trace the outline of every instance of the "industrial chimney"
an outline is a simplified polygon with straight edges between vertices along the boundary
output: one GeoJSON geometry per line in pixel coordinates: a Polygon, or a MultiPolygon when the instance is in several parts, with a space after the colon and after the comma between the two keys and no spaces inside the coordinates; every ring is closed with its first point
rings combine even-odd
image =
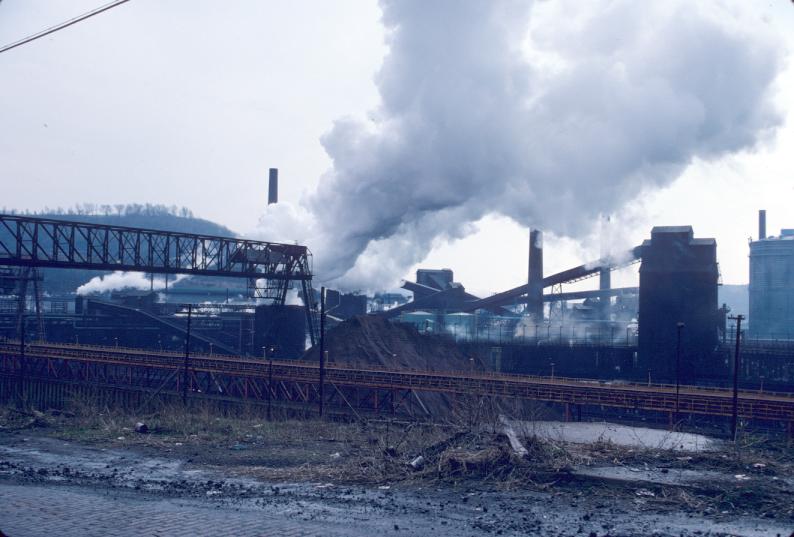
{"type": "MultiPolygon", "coordinates": [[[[599,289],[602,291],[607,291],[611,289],[611,269],[609,265],[604,265],[599,270],[599,289]]],[[[608,321],[610,318],[610,310],[611,300],[609,296],[604,294],[599,297],[599,306],[598,311],[600,320],[608,321]]]]}
{"type": "Polygon", "coordinates": [[[759,210],[758,217],[758,232],[759,234],[758,239],[761,240],[766,238],[766,210],[759,210]]]}
{"type": "Polygon", "coordinates": [[[543,243],[542,231],[535,229],[530,229],[528,269],[528,284],[527,305],[528,311],[533,317],[536,323],[543,320],[543,243]]]}
{"type": "MultiPolygon", "coordinates": [[[[607,291],[611,289],[611,268],[609,265],[611,262],[609,252],[610,247],[611,223],[611,217],[607,216],[606,218],[601,220],[601,258],[606,262],[599,268],[599,289],[602,291],[607,291]]],[[[610,312],[611,298],[607,295],[603,294],[599,297],[598,310],[599,319],[608,321],[610,312]]]]}
{"type": "Polygon", "coordinates": [[[268,204],[274,204],[278,202],[278,168],[269,168],[269,181],[268,200],[268,204]]]}

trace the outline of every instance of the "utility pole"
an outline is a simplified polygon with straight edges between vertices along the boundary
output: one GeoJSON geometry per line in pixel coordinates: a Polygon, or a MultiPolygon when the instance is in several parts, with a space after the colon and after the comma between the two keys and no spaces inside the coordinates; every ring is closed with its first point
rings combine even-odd
{"type": "Polygon", "coordinates": [[[321,287],[320,306],[321,306],[320,317],[320,341],[319,376],[319,414],[322,418],[324,409],[324,397],[325,355],[325,309],[326,305],[325,296],[325,287],[321,287]]]}
{"type": "Polygon", "coordinates": [[[187,405],[188,377],[189,357],[191,328],[192,304],[188,304],[188,308],[187,325],[185,341],[185,353],[182,392],[183,404],[187,405]]]}
{"type": "Polygon", "coordinates": [[[740,314],[739,315],[728,317],[732,320],[736,320],[736,334],[734,360],[733,383],[733,395],[732,418],[732,437],[734,442],[736,442],[738,415],[738,382],[740,363],[740,351],[741,329],[741,323],[745,316],[740,314]]]}
{"type": "Polygon", "coordinates": [[[267,409],[267,420],[270,421],[272,417],[271,412],[272,386],[272,378],[273,358],[274,350],[272,347],[270,350],[270,355],[268,373],[268,386],[267,409]]]}
{"type": "Polygon", "coordinates": [[[681,332],[685,325],[682,321],[677,322],[677,336],[676,359],[676,388],[675,411],[675,424],[679,423],[679,411],[680,389],[681,354],[681,332]]]}
{"type": "Polygon", "coordinates": [[[25,332],[26,326],[26,321],[24,313],[21,314],[20,335],[20,363],[18,388],[17,392],[18,398],[18,408],[23,408],[25,399],[24,387],[26,372],[25,342],[26,336],[25,332]]]}

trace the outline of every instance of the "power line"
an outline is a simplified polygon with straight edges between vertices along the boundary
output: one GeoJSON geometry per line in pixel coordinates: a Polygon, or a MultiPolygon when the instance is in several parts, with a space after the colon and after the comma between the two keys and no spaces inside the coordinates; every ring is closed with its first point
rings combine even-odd
{"type": "Polygon", "coordinates": [[[45,29],[22,39],[4,46],[0,47],[0,53],[2,53],[30,42],[53,33],[111,9],[129,1],[130,0],[114,0],[114,1],[94,9],[83,14],[51,27],[45,29]]]}

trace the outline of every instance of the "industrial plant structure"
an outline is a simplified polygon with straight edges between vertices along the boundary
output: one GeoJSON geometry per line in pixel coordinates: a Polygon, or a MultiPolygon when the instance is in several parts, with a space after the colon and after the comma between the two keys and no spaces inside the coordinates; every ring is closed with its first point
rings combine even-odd
{"type": "Polygon", "coordinates": [[[750,241],[749,298],[749,316],[751,336],[756,339],[781,340],[790,340],[794,335],[794,229],[782,229],[779,236],[766,236],[766,211],[762,210],[759,214],[759,223],[758,240],[750,241]]]}
{"type": "Polygon", "coordinates": [[[715,239],[696,239],[691,226],[657,227],[652,229],[651,239],[643,242],[641,256],[639,296],[639,341],[638,348],[641,368],[657,370],[664,377],[670,378],[678,376],[691,382],[701,372],[714,370],[718,357],[715,352],[719,341],[718,308],[717,294],[719,278],[715,239]],[[671,359],[680,343],[686,351],[686,358],[680,365],[682,371],[677,371],[677,360],[671,359]]]}
{"type": "Polygon", "coordinates": [[[260,356],[263,348],[275,348],[283,357],[300,358],[307,340],[315,342],[318,326],[312,286],[311,254],[305,246],[158,230],[12,215],[0,215],[0,265],[4,266],[2,277],[4,297],[0,302],[0,337],[16,337],[25,332],[32,339],[61,342],[168,349],[181,348],[192,319],[192,346],[201,351],[260,356]],[[148,274],[185,275],[224,282],[215,288],[183,294],[170,302],[164,297],[170,293],[129,291],[105,296],[42,296],[38,271],[43,268],[144,272],[148,274]],[[302,297],[304,306],[298,308],[287,306],[287,295],[294,290],[302,297]],[[250,299],[236,304],[229,300],[229,284],[250,299]]]}
{"type": "MultiPolygon", "coordinates": [[[[405,282],[404,288],[414,293],[414,301],[380,314],[414,325],[421,332],[446,334],[503,371],[541,375],[555,374],[585,377],[642,379],[714,384],[726,383],[732,373],[734,335],[727,323],[728,307],[718,304],[719,271],[716,240],[696,237],[691,226],[653,227],[650,239],[622,255],[607,257],[551,275],[543,275],[543,238],[540,230],[530,230],[528,283],[483,299],[467,293],[463,285],[453,281],[452,271],[418,270],[416,282],[405,282]],[[639,261],[639,287],[611,288],[611,271],[639,261]],[[562,286],[598,276],[597,290],[563,291],[562,286]]],[[[744,351],[742,381],[785,389],[794,379],[794,346],[764,346],[755,342],[744,351]]],[[[777,271],[792,275],[791,260],[778,250],[777,271]]],[[[791,297],[792,287],[777,287],[779,309],[791,297]]],[[[780,238],[761,242],[794,246],[785,231],[780,238]]],[[[781,325],[792,326],[783,313],[771,312],[781,325]]],[[[751,304],[758,304],[758,288],[751,285],[751,304]]]]}
{"type": "MultiPolygon", "coordinates": [[[[54,342],[179,351],[191,329],[191,345],[196,352],[265,358],[299,359],[318,336],[318,293],[311,286],[310,252],[304,246],[0,214],[0,303],[0,337],[16,338],[27,333],[28,338],[54,342]],[[163,290],[113,292],[99,295],[42,296],[39,269],[46,267],[141,271],[150,274],[190,274],[192,280],[163,290]]],[[[466,291],[451,269],[418,269],[415,280],[403,283],[414,299],[405,304],[401,294],[382,294],[372,302],[362,294],[326,291],[326,328],[367,313],[414,326],[419,333],[447,336],[494,369],[513,373],[714,384],[726,383],[732,372],[732,335],[726,321],[728,310],[718,304],[719,273],[716,240],[696,237],[691,226],[653,227],[648,241],[619,255],[605,257],[553,274],[544,274],[542,231],[534,229],[529,234],[527,283],[488,297],[478,297],[466,291]],[[611,271],[640,262],[638,286],[612,288],[611,271]],[[562,288],[590,277],[595,281],[594,289],[562,288]]],[[[794,231],[784,229],[780,236],[751,242],[750,325],[755,337],[786,340],[794,317],[794,231]]],[[[744,381],[785,389],[794,377],[794,347],[765,345],[762,341],[746,348],[741,367],[744,381]]],[[[269,176],[269,203],[277,202],[277,169],[269,176]]]]}

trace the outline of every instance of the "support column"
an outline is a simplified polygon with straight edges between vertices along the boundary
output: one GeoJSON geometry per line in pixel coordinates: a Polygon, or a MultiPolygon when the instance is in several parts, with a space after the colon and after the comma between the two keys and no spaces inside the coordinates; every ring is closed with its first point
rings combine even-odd
{"type": "MultiPolygon", "coordinates": [[[[605,321],[609,320],[611,297],[603,295],[599,297],[599,320],[605,321]]],[[[599,271],[599,290],[604,291],[611,289],[611,271],[609,267],[602,267],[599,271]]]]}
{"type": "Polygon", "coordinates": [[[543,240],[542,231],[535,229],[531,229],[529,243],[528,278],[527,309],[536,324],[543,322],[543,240]]]}

